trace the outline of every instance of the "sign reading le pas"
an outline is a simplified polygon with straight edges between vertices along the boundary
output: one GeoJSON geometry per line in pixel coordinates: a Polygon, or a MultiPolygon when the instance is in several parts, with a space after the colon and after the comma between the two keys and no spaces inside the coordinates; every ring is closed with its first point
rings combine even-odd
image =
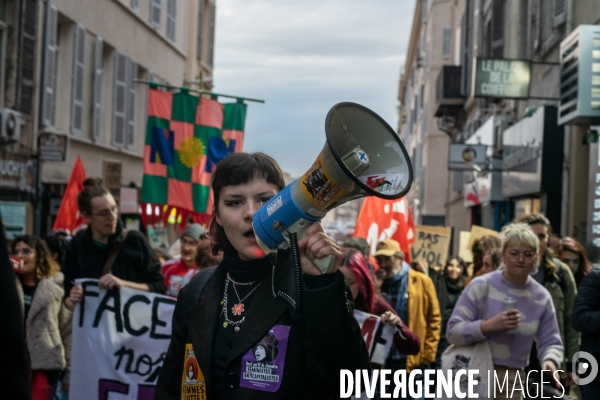
{"type": "Polygon", "coordinates": [[[176,300],[170,297],[124,288],[107,291],[99,288],[97,280],[81,279],[76,282],[84,288],[84,301],[76,306],[73,317],[70,397],[74,399],[108,399],[149,400],[154,399],[155,386],[171,339],[171,322],[176,300]]]}
{"type": "Polygon", "coordinates": [[[528,98],[531,72],[531,62],[522,60],[487,59],[477,58],[475,68],[473,91],[474,97],[501,98],[523,99],[528,98]]]}

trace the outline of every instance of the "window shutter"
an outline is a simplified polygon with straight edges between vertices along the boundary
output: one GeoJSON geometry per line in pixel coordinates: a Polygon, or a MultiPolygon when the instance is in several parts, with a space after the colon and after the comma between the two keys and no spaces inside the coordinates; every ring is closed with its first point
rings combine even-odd
{"type": "Polygon", "coordinates": [[[81,135],[82,131],[83,111],[83,93],[85,66],[85,41],[86,31],[81,25],[77,24],[75,28],[74,37],[73,62],[72,83],[71,114],[71,133],[74,135],[81,135]]]}
{"type": "Polygon", "coordinates": [[[37,0],[23,0],[21,3],[21,17],[20,46],[18,58],[18,75],[19,89],[17,93],[17,102],[19,111],[23,114],[29,116],[33,116],[34,102],[35,68],[36,42],[37,28],[37,0]]]}
{"type": "Polygon", "coordinates": [[[138,71],[138,65],[129,58],[129,66],[128,71],[129,73],[127,81],[128,88],[127,105],[127,125],[126,144],[128,149],[133,149],[135,145],[136,112],[137,84],[133,79],[137,79],[138,71]]]}
{"type": "Polygon", "coordinates": [[[209,10],[210,10],[209,34],[208,53],[208,58],[207,63],[212,69],[214,60],[214,46],[215,30],[215,26],[216,6],[214,2],[211,1],[209,10]]]}
{"type": "Polygon", "coordinates": [[[56,93],[56,80],[57,58],[57,8],[47,3],[47,8],[45,26],[46,30],[45,34],[47,43],[45,51],[44,89],[42,94],[43,98],[42,107],[42,124],[45,126],[53,126],[55,113],[56,93]]]}
{"type": "Polygon", "coordinates": [[[492,58],[502,59],[504,56],[504,41],[505,19],[505,0],[493,0],[492,9],[491,50],[491,54],[492,58]]]}
{"type": "Polygon", "coordinates": [[[421,0],[422,2],[422,11],[421,9],[422,22],[425,23],[428,21],[428,1],[426,0],[421,0]]]}
{"type": "Polygon", "coordinates": [[[139,11],[139,0],[131,0],[130,5],[131,9],[135,11],[139,11]]]}
{"type": "Polygon", "coordinates": [[[450,36],[451,31],[450,28],[444,28],[443,31],[443,58],[445,59],[449,59],[450,57],[450,46],[451,34],[450,36]]]}
{"type": "Polygon", "coordinates": [[[150,23],[157,28],[160,28],[161,22],[161,0],[151,0],[150,7],[150,23]]]}
{"type": "Polygon", "coordinates": [[[92,139],[99,140],[101,136],[101,118],[103,78],[103,41],[101,37],[97,35],[94,45],[94,70],[93,93],[92,122],[92,139]]]}
{"type": "Polygon", "coordinates": [[[197,60],[200,61],[202,60],[203,42],[204,18],[204,10],[205,0],[199,0],[199,7],[197,27],[197,60]]]}
{"type": "Polygon", "coordinates": [[[175,26],[176,18],[176,0],[168,0],[167,13],[167,29],[166,33],[168,38],[173,42],[175,42],[175,30],[176,24],[175,26]]]}
{"type": "Polygon", "coordinates": [[[125,54],[117,51],[114,57],[114,77],[113,102],[113,118],[112,141],[114,146],[123,147],[125,142],[126,122],[127,85],[126,78],[127,80],[128,59],[125,54]]]}
{"type": "Polygon", "coordinates": [[[553,0],[554,4],[553,5],[554,23],[554,27],[557,27],[563,24],[566,20],[566,9],[565,0],[553,0]]]}

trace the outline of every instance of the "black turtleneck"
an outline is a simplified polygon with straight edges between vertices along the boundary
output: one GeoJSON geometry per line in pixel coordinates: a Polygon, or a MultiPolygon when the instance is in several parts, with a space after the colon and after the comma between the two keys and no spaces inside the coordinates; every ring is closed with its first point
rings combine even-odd
{"type": "MultiPolygon", "coordinates": [[[[272,266],[267,256],[261,259],[245,260],[241,260],[236,252],[229,251],[225,251],[222,261],[220,265],[225,268],[232,280],[239,283],[256,282],[251,285],[236,285],[237,293],[234,290],[234,283],[230,281],[228,287],[227,295],[228,299],[227,304],[227,318],[231,321],[237,321],[243,318],[251,304],[255,291],[243,301],[245,311],[242,315],[238,316],[233,315],[231,308],[239,302],[237,295],[242,299],[257,287],[256,286],[271,269],[272,266]]],[[[239,325],[241,331],[235,332],[234,326],[223,327],[226,318],[221,310],[213,345],[213,382],[215,390],[215,398],[224,398],[225,392],[225,385],[224,374],[226,363],[234,343],[237,337],[244,334],[244,325],[246,321],[239,325]]],[[[222,284],[223,290],[225,285],[225,280],[222,284]]]]}

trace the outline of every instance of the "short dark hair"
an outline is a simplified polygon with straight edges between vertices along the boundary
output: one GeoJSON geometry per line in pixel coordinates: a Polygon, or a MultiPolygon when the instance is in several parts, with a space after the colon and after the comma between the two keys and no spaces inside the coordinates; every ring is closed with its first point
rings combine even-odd
{"type": "Polygon", "coordinates": [[[241,152],[232,154],[220,162],[212,176],[213,204],[213,214],[210,224],[210,235],[213,242],[212,250],[213,255],[217,255],[221,250],[234,250],[227,237],[222,227],[216,221],[215,215],[218,211],[218,207],[221,191],[225,186],[234,186],[246,183],[255,178],[263,178],[269,183],[276,185],[281,191],[285,186],[285,182],[281,171],[276,161],[271,157],[261,152],[251,153],[245,153],[241,152]]]}

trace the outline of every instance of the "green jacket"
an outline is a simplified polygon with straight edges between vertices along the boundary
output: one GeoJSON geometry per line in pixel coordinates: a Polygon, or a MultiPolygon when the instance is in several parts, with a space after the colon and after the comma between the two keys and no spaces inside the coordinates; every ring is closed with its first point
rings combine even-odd
{"type": "Polygon", "coordinates": [[[544,279],[544,285],[551,295],[562,340],[563,340],[565,358],[562,369],[566,371],[566,367],[570,367],[573,354],[578,351],[580,338],[580,333],[572,328],[571,320],[577,289],[574,277],[570,269],[558,259],[554,258],[553,261],[562,270],[556,274],[565,281],[562,284],[544,279]],[[563,287],[566,289],[563,294],[563,287]]]}

